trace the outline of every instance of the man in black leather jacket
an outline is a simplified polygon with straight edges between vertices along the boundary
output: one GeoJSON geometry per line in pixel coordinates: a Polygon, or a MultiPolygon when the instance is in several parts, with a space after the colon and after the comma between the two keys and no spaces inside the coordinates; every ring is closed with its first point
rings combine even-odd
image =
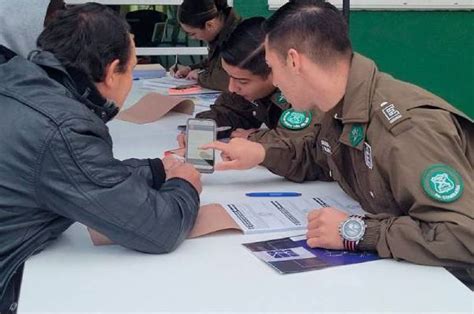
{"type": "Polygon", "coordinates": [[[39,51],[28,60],[16,55],[4,48],[0,48],[0,307],[1,314],[15,312],[24,261],[44,248],[76,221],[93,228],[124,247],[148,253],[164,253],[172,251],[185,239],[195,220],[198,211],[201,188],[199,173],[190,165],[171,160],[152,159],[119,161],[112,156],[112,141],[105,123],[117,114],[131,88],[133,67],[136,63],[135,49],[126,22],[107,7],[97,4],[85,4],[62,11],[46,28],[38,39],[39,51]]]}

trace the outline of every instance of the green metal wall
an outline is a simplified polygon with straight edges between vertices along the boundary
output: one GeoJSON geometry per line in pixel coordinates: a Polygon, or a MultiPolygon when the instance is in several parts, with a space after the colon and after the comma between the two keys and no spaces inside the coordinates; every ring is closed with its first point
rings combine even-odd
{"type": "MultiPolygon", "coordinates": [[[[395,77],[418,85],[442,97],[474,119],[474,16],[472,11],[352,11],[350,18],[351,39],[355,50],[375,60],[380,70],[389,73],[395,77]]],[[[239,13],[245,17],[260,15],[268,16],[272,13],[268,11],[267,0],[234,0],[234,5],[239,13]]]]}

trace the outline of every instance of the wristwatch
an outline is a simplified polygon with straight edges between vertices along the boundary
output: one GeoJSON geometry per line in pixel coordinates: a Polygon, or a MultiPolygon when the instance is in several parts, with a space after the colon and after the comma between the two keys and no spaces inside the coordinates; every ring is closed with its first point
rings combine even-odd
{"type": "Polygon", "coordinates": [[[343,245],[345,250],[352,251],[356,251],[358,243],[362,240],[365,233],[366,227],[367,227],[364,221],[362,216],[355,215],[351,215],[348,219],[342,222],[339,227],[339,233],[343,240],[343,245]]]}

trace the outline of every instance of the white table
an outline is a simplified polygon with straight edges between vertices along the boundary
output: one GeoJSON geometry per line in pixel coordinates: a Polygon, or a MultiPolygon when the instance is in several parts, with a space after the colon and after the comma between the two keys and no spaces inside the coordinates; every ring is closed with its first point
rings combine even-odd
{"type": "MultiPolygon", "coordinates": [[[[75,224],[52,245],[26,262],[19,308],[20,313],[37,312],[53,313],[82,312],[153,312],[163,311],[200,312],[232,311],[239,312],[281,312],[352,311],[375,312],[390,311],[427,312],[434,311],[472,313],[474,294],[443,268],[422,266],[390,260],[386,260],[289,275],[281,275],[251,255],[240,243],[285,236],[289,234],[243,235],[237,232],[225,232],[186,241],[173,253],[166,255],[148,255],[116,246],[93,247],[84,226],[75,224]]],[[[291,183],[271,174],[262,167],[251,171],[217,173],[203,177],[204,188],[202,203],[243,197],[244,191],[289,189],[307,194],[313,193],[343,195],[342,191],[333,183],[311,182],[303,184],[291,183]]],[[[110,128],[115,144],[114,150],[117,158],[138,157],[142,158],[160,156],[164,150],[175,147],[176,125],[184,123],[188,116],[171,113],[159,122],[141,126],[121,121],[110,122],[110,128]]],[[[144,91],[134,90],[129,102],[136,100],[144,91]]]]}

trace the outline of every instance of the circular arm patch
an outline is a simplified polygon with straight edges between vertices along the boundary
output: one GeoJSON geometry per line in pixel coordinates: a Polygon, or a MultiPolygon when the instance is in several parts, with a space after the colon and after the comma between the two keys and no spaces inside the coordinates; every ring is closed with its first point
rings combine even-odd
{"type": "Polygon", "coordinates": [[[293,110],[295,109],[286,109],[282,114],[280,118],[280,122],[282,125],[284,127],[291,130],[298,130],[303,129],[309,126],[312,120],[312,113],[310,112],[298,112],[293,110]]]}
{"type": "Polygon", "coordinates": [[[447,203],[453,202],[461,197],[464,188],[464,184],[461,175],[456,170],[449,166],[444,164],[433,164],[435,165],[428,166],[423,173],[421,179],[421,184],[426,195],[437,201],[447,203]]]}

